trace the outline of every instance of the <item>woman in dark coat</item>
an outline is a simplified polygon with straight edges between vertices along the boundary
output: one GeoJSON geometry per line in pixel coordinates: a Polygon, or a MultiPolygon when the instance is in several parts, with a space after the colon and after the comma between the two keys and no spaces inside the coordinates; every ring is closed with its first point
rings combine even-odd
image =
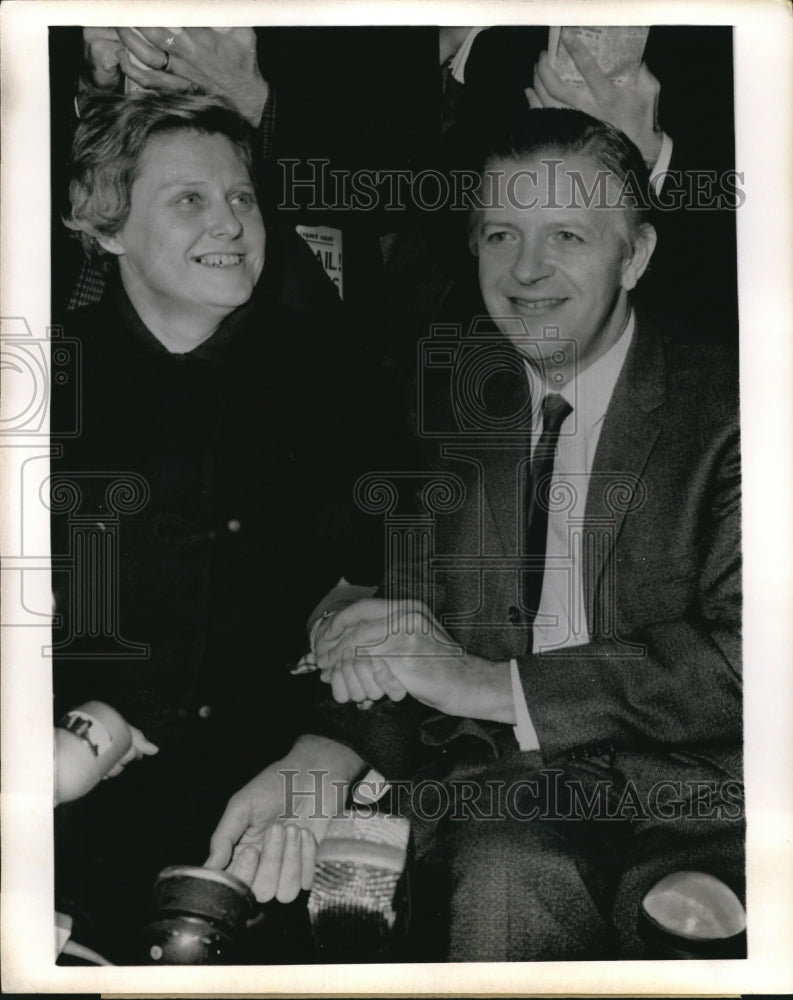
{"type": "Polygon", "coordinates": [[[339,576],[339,554],[351,549],[336,511],[344,508],[357,451],[330,448],[342,430],[349,441],[360,388],[346,350],[338,297],[302,241],[264,224],[251,156],[249,126],[228,104],[206,96],[148,94],[103,98],[84,112],[74,140],[69,227],[109,262],[110,281],[101,304],[72,313],[64,335],[79,357],[77,386],[53,386],[51,493],[56,624],[54,635],[56,716],[90,698],[110,703],[159,753],[131,766],[83,800],[58,808],[56,842],[56,902],[97,926],[95,942],[111,960],[130,961],[155,875],[166,864],[203,862],[211,832],[231,792],[292,743],[302,712],[302,690],[286,669],[303,653],[303,623],[312,605],[339,576]]]}

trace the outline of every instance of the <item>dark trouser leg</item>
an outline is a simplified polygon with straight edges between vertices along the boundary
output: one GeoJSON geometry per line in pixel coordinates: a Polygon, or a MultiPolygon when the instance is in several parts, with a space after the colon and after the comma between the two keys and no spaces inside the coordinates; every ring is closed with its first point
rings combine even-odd
{"type": "Polygon", "coordinates": [[[609,917],[620,869],[621,843],[627,832],[626,824],[582,818],[570,805],[568,777],[592,787],[592,783],[608,776],[596,768],[562,774],[537,771],[538,757],[533,754],[514,754],[483,769],[475,778],[480,783],[496,778],[500,789],[496,802],[483,810],[495,819],[469,813],[446,818],[437,831],[431,849],[418,861],[415,884],[418,891],[414,897],[423,917],[429,911],[437,924],[448,918],[449,932],[444,954],[436,956],[454,961],[528,961],[615,958],[616,938],[609,917]],[[421,897],[430,884],[434,893],[447,896],[448,917],[441,903],[421,897]]]}
{"type": "Polygon", "coordinates": [[[593,897],[592,867],[560,823],[533,822],[528,824],[507,820],[498,827],[470,824],[468,830],[457,832],[452,874],[450,961],[547,961],[567,959],[614,958],[614,944],[611,931],[593,897]]]}

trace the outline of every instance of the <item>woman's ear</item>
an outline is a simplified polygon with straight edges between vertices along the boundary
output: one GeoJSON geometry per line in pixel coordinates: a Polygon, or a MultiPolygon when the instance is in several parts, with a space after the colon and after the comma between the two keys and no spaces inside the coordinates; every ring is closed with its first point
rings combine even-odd
{"type": "Polygon", "coordinates": [[[636,285],[648,266],[657,242],[657,235],[653,226],[649,223],[643,223],[640,227],[632,248],[630,255],[626,257],[623,263],[622,286],[626,291],[632,290],[636,285]]]}
{"type": "Polygon", "coordinates": [[[118,234],[109,235],[100,233],[93,230],[89,230],[90,234],[96,239],[102,249],[109,253],[117,256],[121,256],[126,252],[122,241],[118,234]]]}

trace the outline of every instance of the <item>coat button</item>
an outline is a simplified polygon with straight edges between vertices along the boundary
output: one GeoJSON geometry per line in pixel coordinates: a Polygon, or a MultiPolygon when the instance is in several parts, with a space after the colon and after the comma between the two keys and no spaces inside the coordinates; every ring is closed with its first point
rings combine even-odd
{"type": "Polygon", "coordinates": [[[212,707],[208,705],[203,705],[198,710],[198,714],[200,718],[205,719],[209,719],[212,715],[212,707]]]}
{"type": "Polygon", "coordinates": [[[230,519],[227,523],[227,528],[229,532],[234,533],[238,533],[241,528],[241,522],[237,519],[230,519]]]}
{"type": "Polygon", "coordinates": [[[508,611],[508,621],[513,625],[518,625],[522,623],[522,617],[519,610],[516,606],[511,606],[508,611]]]}

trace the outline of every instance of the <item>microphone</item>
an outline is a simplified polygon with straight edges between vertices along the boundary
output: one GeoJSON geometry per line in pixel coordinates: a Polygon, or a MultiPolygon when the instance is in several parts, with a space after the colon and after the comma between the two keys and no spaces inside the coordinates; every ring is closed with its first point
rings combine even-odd
{"type": "Polygon", "coordinates": [[[343,962],[380,961],[392,959],[399,946],[408,922],[408,895],[406,865],[410,825],[405,818],[364,810],[353,810],[331,820],[328,831],[318,847],[315,875],[308,903],[308,912],[316,945],[324,960],[343,962]]]}

